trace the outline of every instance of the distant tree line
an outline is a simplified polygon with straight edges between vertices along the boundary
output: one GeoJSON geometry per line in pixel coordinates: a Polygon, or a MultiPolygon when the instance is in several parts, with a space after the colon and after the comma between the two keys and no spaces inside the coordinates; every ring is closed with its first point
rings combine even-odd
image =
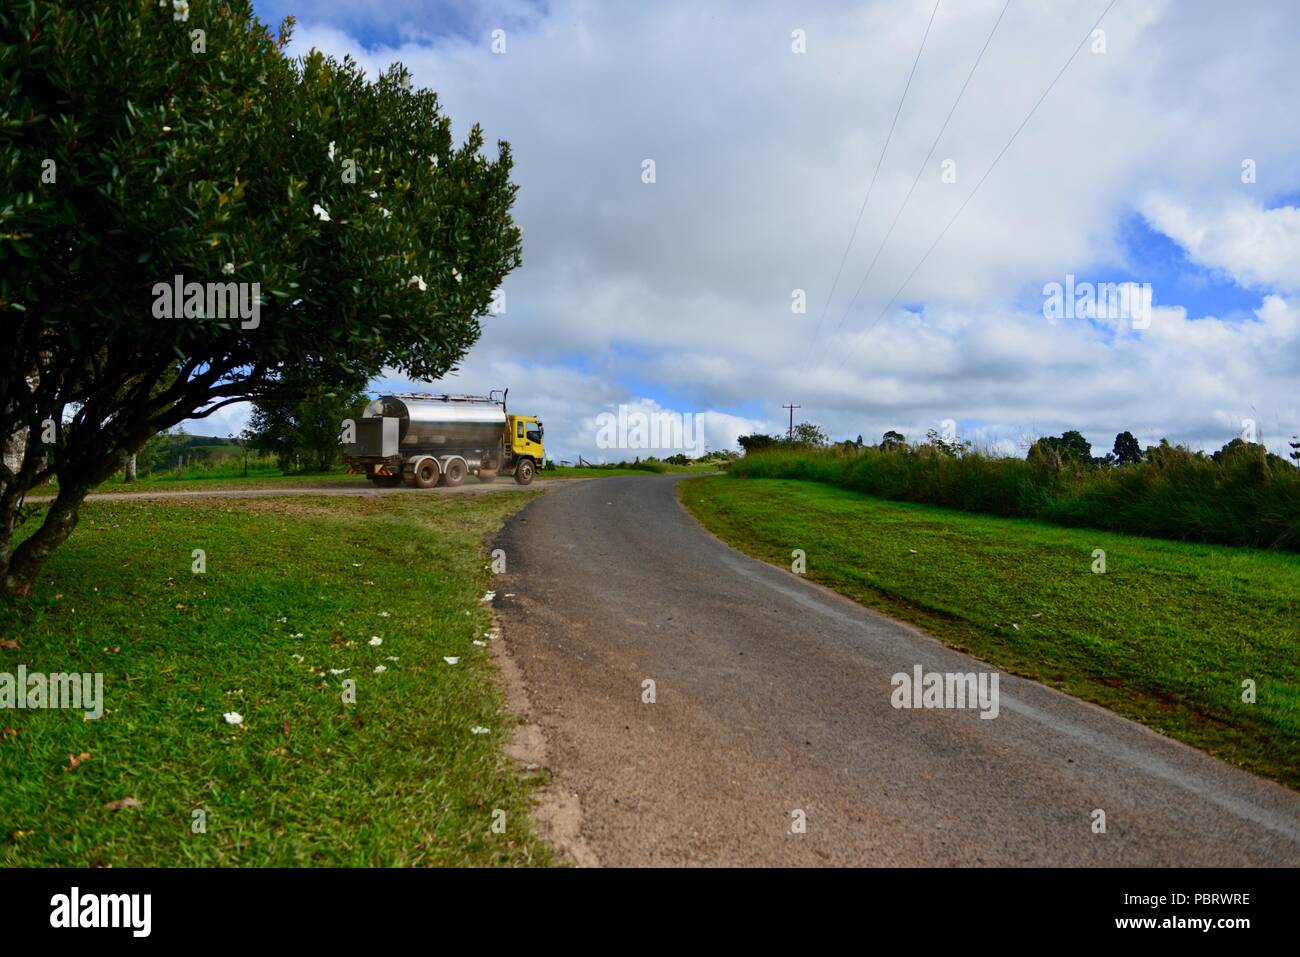
{"type": "MultiPolygon", "coordinates": [[[[1143,448],[1136,437],[1127,430],[1115,435],[1112,451],[1094,457],[1092,444],[1078,430],[1068,430],[1057,436],[1041,436],[1030,445],[1027,458],[1049,468],[1078,465],[1099,467],[1128,466],[1150,461],[1175,448],[1193,455],[1206,455],[1171,445],[1167,439],[1161,439],[1159,445],[1143,448]]],[[[747,454],[767,449],[808,449],[825,448],[831,445],[826,432],[814,423],[800,422],[789,436],[775,436],[759,433],[738,436],[738,443],[747,454]]],[[[1263,444],[1235,438],[1209,456],[1215,462],[1238,457],[1262,459],[1269,469],[1290,465],[1287,459],[1269,451],[1263,444]]],[[[913,447],[902,433],[891,430],[884,433],[880,442],[874,446],[868,446],[862,437],[835,443],[835,447],[847,452],[869,448],[889,452],[907,451],[913,447]]],[[[948,456],[960,456],[970,450],[971,442],[945,437],[932,428],[919,447],[948,456]]],[[[1300,437],[1292,437],[1289,458],[1300,467],[1300,437]]]]}

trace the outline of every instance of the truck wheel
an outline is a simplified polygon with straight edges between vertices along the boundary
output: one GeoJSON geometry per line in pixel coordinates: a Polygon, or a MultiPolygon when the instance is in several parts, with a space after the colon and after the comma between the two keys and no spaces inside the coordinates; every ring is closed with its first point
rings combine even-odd
{"type": "Polygon", "coordinates": [[[460,485],[464,480],[466,476],[466,465],[461,459],[453,459],[447,463],[444,474],[444,484],[450,487],[455,487],[460,485]]]}
{"type": "Polygon", "coordinates": [[[533,480],[535,473],[535,465],[531,459],[523,459],[518,464],[515,471],[515,479],[518,484],[523,485],[529,485],[533,480]]]}
{"type": "Polygon", "coordinates": [[[422,489],[429,489],[438,484],[441,472],[437,460],[431,457],[419,462],[413,472],[415,486],[422,489]]]}

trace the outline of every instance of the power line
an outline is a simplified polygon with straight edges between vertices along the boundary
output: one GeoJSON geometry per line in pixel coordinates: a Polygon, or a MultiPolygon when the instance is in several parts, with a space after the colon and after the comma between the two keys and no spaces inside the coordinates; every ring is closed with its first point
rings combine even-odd
{"type": "MultiPolygon", "coordinates": [[[[1111,0],[1032,107],[1010,138],[997,155],[988,169],[902,283],[886,305],[868,327],[863,331],[864,335],[870,332],[887,313],[919,270],[953,225],[1032,117],[1090,38],[1117,0],[1111,0]]],[[[854,345],[842,357],[836,368],[842,368],[851,359],[856,357],[860,345],[854,345]]]]}
{"type": "Polygon", "coordinates": [[[925,169],[933,155],[980,63],[1012,0],[1006,0],[971,69],[928,152],[918,168],[915,177],[884,236],[879,244],[866,272],[840,318],[835,328],[831,333],[832,337],[839,332],[857,299],[871,275],[883,249],[891,236],[925,169]]]}
{"type": "Polygon", "coordinates": [[[820,336],[821,328],[841,275],[871,195],[903,106],[941,0],[936,0],[931,16],[928,22],[901,97],[899,101],[889,130],[847,244],[846,245],[812,339],[810,341],[810,350],[804,361],[805,366],[812,353],[812,347],[820,336]]]}
{"type": "Polygon", "coordinates": [[[802,405],[795,405],[783,405],[782,408],[790,410],[790,424],[787,437],[792,439],[793,433],[793,414],[794,410],[802,408],[802,405]]]}

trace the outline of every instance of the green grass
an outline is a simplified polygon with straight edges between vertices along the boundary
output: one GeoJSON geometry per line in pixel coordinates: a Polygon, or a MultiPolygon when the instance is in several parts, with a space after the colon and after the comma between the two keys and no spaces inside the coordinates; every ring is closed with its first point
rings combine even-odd
{"type": "Polygon", "coordinates": [[[551,862],[530,826],[528,786],[506,765],[499,747],[513,726],[493,685],[494,670],[487,648],[474,645],[491,627],[482,597],[491,584],[485,538],[536,492],[511,492],[483,496],[269,499],[225,501],[90,503],[73,538],[52,557],[30,603],[0,605],[0,635],[21,647],[0,649],[0,670],[103,672],[106,715],[95,721],[69,711],[0,710],[0,865],[85,866],[525,865],[551,862]],[[207,573],[193,574],[191,551],[205,549],[207,573]],[[490,833],[494,809],[506,811],[505,834],[490,833]],[[356,680],[356,704],[342,702],[342,681],[356,680]],[[206,833],[191,833],[194,810],[206,813],[206,833]],[[140,807],[115,811],[104,806],[127,797],[140,807]],[[244,715],[240,727],[222,720],[229,710],[244,715]],[[91,757],[70,769],[70,754],[91,757]]]}
{"type": "MultiPolygon", "coordinates": [[[[652,474],[652,470],[646,469],[585,467],[576,466],[570,467],[547,468],[537,473],[539,479],[594,478],[652,474]]],[[[662,471],[669,471],[669,467],[664,467],[662,471]]]]}
{"type": "Polygon", "coordinates": [[[221,462],[187,466],[181,474],[174,470],[139,475],[134,483],[125,483],[121,472],[116,473],[110,480],[99,487],[99,491],[127,492],[141,490],[168,489],[177,490],[212,487],[213,483],[239,483],[240,487],[256,487],[271,484],[295,483],[307,486],[324,482],[341,483],[350,480],[365,481],[363,476],[347,475],[339,465],[327,472],[284,474],[274,463],[273,459],[251,462],[246,476],[242,461],[224,458],[221,462]]]}
{"type": "Polygon", "coordinates": [[[707,462],[694,463],[684,466],[669,464],[661,462],[643,463],[638,467],[622,466],[566,466],[555,468],[548,468],[537,473],[539,478],[593,478],[655,474],[711,473],[720,469],[717,461],[712,460],[707,462]]]}
{"type": "Polygon", "coordinates": [[[997,667],[1053,685],[1296,789],[1300,784],[1300,555],[1181,543],[972,514],[930,506],[887,501],[817,483],[722,476],[689,480],[678,485],[685,506],[716,535],[750,555],[790,568],[792,549],[806,551],[808,577],[873,608],[920,626],[948,644],[981,657],[997,667]],[[1242,702],[1242,681],[1256,681],[1257,703],[1242,702]],[[1106,551],[1106,573],[1092,573],[1094,548],[1106,551]]]}

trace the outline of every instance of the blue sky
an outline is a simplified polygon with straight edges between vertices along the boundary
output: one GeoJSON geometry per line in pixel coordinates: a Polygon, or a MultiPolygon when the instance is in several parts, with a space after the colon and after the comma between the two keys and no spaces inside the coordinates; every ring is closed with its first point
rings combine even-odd
{"type": "Polygon", "coordinates": [[[514,146],[525,264],[506,281],[507,314],[485,318],[483,336],[454,380],[432,386],[476,393],[510,385],[512,401],[542,415],[554,451],[595,457],[595,416],[619,405],[705,414],[710,447],[728,446],[739,431],[783,429],[787,401],[840,438],[895,429],[917,439],[949,417],[976,443],[1014,451],[1035,435],[1076,428],[1105,448],[1118,430],[1217,449],[1249,419],[1276,450],[1300,425],[1294,382],[1300,358],[1300,125],[1291,100],[1300,22],[1282,1],[1253,5],[1249,18],[1218,3],[1120,0],[1102,22],[1102,49],[1092,36],[880,323],[873,323],[1106,5],[1101,0],[1013,1],[852,311],[844,311],[1001,8],[1001,0],[943,0],[902,107],[898,103],[932,0],[805,3],[420,2],[416,0],[262,0],[255,8],[266,21],[296,16],[294,51],[352,55],[372,73],[400,58],[419,84],[437,90],[459,137],[473,121],[514,146]],[[1071,274],[1079,281],[1150,283],[1154,307],[1148,329],[1103,315],[1051,322],[1044,313],[1042,288],[1071,274]],[[845,247],[877,163],[880,171],[852,246],[845,247]],[[807,312],[791,311],[793,290],[805,290],[807,312]],[[643,160],[656,160],[656,182],[642,182],[643,160]],[[956,183],[941,180],[942,161],[954,162],[956,183]],[[493,30],[504,30],[505,52],[491,50],[493,30]],[[844,256],[843,277],[830,295],[837,262],[844,256]],[[880,157],[896,109],[899,123],[880,157]]]}

